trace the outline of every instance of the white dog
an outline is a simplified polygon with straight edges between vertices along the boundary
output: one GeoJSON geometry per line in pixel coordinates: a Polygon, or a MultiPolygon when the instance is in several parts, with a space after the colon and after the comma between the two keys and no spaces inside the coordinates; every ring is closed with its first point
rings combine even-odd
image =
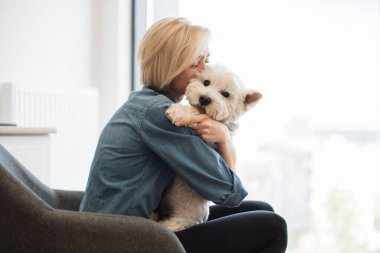
{"type": "MultiPolygon", "coordinates": [[[[238,77],[226,67],[222,65],[207,65],[204,71],[198,75],[195,79],[191,80],[186,89],[185,94],[189,102],[190,106],[178,103],[174,104],[167,109],[166,115],[173,123],[181,118],[199,114],[206,114],[211,118],[227,125],[231,131],[235,123],[240,116],[254,105],[261,99],[262,95],[258,92],[251,90],[245,89],[238,77]]],[[[203,198],[186,183],[183,178],[177,175],[173,180],[166,190],[156,211],[151,217],[172,231],[179,231],[194,225],[207,221],[209,213],[209,201],[203,198]]],[[[195,127],[193,124],[188,127],[195,127]]],[[[213,143],[208,143],[213,146],[213,143]]]]}

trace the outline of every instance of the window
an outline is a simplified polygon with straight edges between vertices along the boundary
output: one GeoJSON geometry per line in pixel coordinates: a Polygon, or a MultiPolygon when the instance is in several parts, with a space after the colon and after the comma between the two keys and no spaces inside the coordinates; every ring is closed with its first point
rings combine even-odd
{"type": "Polygon", "coordinates": [[[212,34],[210,63],[219,62],[230,66],[249,87],[261,91],[264,97],[258,105],[241,118],[240,127],[234,140],[238,155],[238,172],[249,191],[248,199],[257,199],[269,202],[288,222],[289,241],[288,252],[293,253],[359,253],[379,251],[379,204],[380,187],[377,181],[380,176],[380,119],[378,111],[380,107],[380,47],[379,0],[331,1],[272,0],[262,1],[240,0],[178,0],[178,16],[188,16],[193,22],[211,28],[212,34]]]}
{"type": "Polygon", "coordinates": [[[222,62],[232,67],[241,77],[248,87],[256,89],[263,93],[263,100],[242,118],[235,142],[238,154],[238,165],[239,173],[249,191],[248,198],[268,201],[288,221],[289,235],[289,252],[313,253],[318,252],[333,253],[364,252],[379,250],[374,243],[374,221],[378,222],[374,215],[375,202],[380,190],[375,178],[380,178],[380,119],[376,108],[380,108],[379,96],[380,74],[379,1],[284,1],[280,0],[258,1],[239,0],[231,1],[180,0],[179,5],[179,16],[187,16],[195,23],[210,27],[212,34],[210,62],[222,62]]]}

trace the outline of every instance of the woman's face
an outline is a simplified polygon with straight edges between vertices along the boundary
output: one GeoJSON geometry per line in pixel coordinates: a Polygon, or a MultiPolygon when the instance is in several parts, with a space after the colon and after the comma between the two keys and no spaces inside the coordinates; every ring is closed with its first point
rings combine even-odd
{"type": "Polygon", "coordinates": [[[199,56],[193,64],[183,71],[175,78],[174,79],[169,87],[169,92],[177,101],[181,100],[185,92],[185,90],[191,79],[195,78],[197,74],[201,72],[205,69],[205,65],[208,63],[209,53],[206,55],[199,56]]]}

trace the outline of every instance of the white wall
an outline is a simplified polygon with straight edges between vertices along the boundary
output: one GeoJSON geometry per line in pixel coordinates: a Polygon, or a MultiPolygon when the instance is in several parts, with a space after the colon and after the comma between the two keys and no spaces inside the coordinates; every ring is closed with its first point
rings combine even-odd
{"type": "MultiPolygon", "coordinates": [[[[57,169],[57,164],[62,165],[64,169],[59,169],[64,175],[59,177],[69,179],[54,186],[64,189],[76,189],[83,190],[86,179],[92,158],[99,132],[114,112],[127,98],[131,85],[131,50],[132,0],[0,0],[0,94],[3,90],[4,83],[11,83],[18,87],[24,87],[30,90],[50,90],[74,92],[78,90],[92,93],[94,88],[98,89],[99,99],[99,106],[89,106],[94,109],[89,114],[98,113],[99,117],[94,117],[94,124],[81,124],[78,119],[82,120],[86,118],[81,106],[74,111],[71,119],[64,119],[62,114],[52,108],[41,109],[31,108],[20,109],[25,114],[26,109],[34,109],[32,119],[60,115],[56,123],[40,123],[54,125],[34,125],[32,126],[54,127],[59,131],[52,136],[57,139],[56,148],[52,153],[52,170],[57,169]],[[71,159],[67,159],[59,152],[55,152],[60,148],[67,148],[71,159]],[[77,139],[74,132],[81,130],[91,135],[87,141],[83,134],[77,139]],[[70,169],[75,168],[82,171],[77,171],[73,174],[70,169]],[[61,161],[74,161],[75,165],[61,161]],[[76,130],[69,129],[70,124],[76,130]],[[79,154],[79,160],[73,159],[79,154]]],[[[0,95],[0,122],[9,123],[9,119],[16,118],[15,123],[21,126],[31,126],[30,122],[24,122],[18,117],[12,117],[12,101],[5,99],[0,95]]],[[[70,100],[69,105],[73,106],[74,102],[70,100]]]]}
{"type": "Polygon", "coordinates": [[[22,85],[49,86],[92,86],[91,63],[92,57],[91,53],[92,15],[92,0],[68,0],[64,1],[54,0],[0,0],[0,82],[11,82],[22,85]]]}
{"type": "Polygon", "coordinates": [[[9,82],[19,85],[28,86],[85,87],[95,87],[99,89],[100,105],[100,127],[102,127],[112,114],[127,97],[131,86],[130,82],[131,28],[131,0],[0,0],[0,83],[9,82]]]}
{"type": "Polygon", "coordinates": [[[93,33],[92,37],[93,45],[93,63],[92,67],[93,75],[93,85],[99,89],[100,97],[100,127],[102,128],[112,115],[117,108],[126,100],[131,87],[131,46],[132,40],[131,35],[132,19],[131,14],[132,4],[132,0],[93,0],[93,33]]]}

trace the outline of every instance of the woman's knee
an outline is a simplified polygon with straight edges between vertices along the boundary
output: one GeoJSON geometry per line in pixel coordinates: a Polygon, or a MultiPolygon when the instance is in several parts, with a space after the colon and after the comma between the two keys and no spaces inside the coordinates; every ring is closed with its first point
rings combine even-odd
{"type": "Polygon", "coordinates": [[[288,239],[287,224],[285,219],[279,215],[274,213],[271,213],[271,223],[273,235],[273,238],[275,238],[276,247],[281,250],[278,252],[285,252],[285,250],[287,246],[288,239]]]}
{"type": "Polygon", "coordinates": [[[244,234],[247,234],[255,238],[260,234],[262,239],[258,239],[250,245],[258,252],[277,252],[275,253],[285,252],[287,245],[288,239],[287,228],[287,224],[284,218],[277,214],[273,212],[269,211],[252,211],[241,214],[241,227],[239,228],[244,228],[244,234]]]}
{"type": "Polygon", "coordinates": [[[287,234],[287,224],[285,219],[279,215],[277,214],[273,214],[274,216],[274,222],[275,222],[278,229],[278,231],[282,232],[283,234],[287,234]]]}
{"type": "Polygon", "coordinates": [[[287,247],[288,239],[287,224],[285,219],[276,213],[263,211],[265,218],[263,217],[265,221],[264,220],[265,223],[264,230],[266,230],[267,234],[270,235],[271,241],[271,247],[268,247],[267,251],[262,251],[265,252],[285,252],[285,251],[287,247]]]}

